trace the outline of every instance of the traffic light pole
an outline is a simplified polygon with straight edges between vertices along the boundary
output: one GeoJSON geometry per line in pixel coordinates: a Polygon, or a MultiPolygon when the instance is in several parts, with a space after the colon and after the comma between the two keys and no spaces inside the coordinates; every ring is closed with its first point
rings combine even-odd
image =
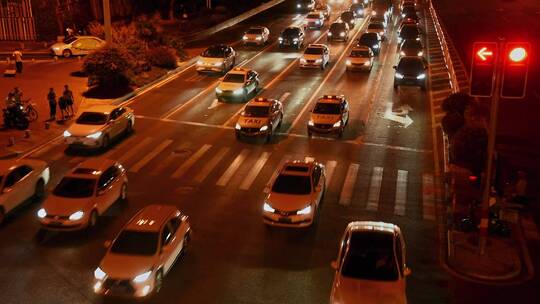
{"type": "MultiPolygon", "coordinates": [[[[493,167],[493,157],[495,145],[499,102],[500,98],[501,86],[502,65],[504,61],[502,56],[496,56],[495,75],[495,85],[491,100],[490,113],[490,120],[488,134],[487,159],[486,168],[486,174],[484,178],[484,186],[482,200],[482,205],[481,218],[479,228],[479,254],[484,256],[488,236],[489,214],[489,202],[491,190],[491,186],[493,167]]],[[[504,39],[500,39],[498,49],[501,54],[504,47],[504,39]]]]}
{"type": "Polygon", "coordinates": [[[111,43],[112,41],[111,17],[110,8],[110,1],[108,0],[103,0],[103,9],[104,25],[104,29],[105,39],[107,43],[111,43]]]}

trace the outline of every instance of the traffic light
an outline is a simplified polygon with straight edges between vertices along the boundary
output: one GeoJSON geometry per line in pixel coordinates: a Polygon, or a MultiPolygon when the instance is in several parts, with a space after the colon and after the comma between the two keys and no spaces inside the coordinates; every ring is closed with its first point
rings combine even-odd
{"type": "Polygon", "coordinates": [[[498,50],[497,47],[497,43],[491,42],[475,42],[473,46],[472,62],[470,80],[470,95],[477,97],[491,97],[493,90],[495,77],[494,74],[496,67],[498,50]]]}
{"type": "Polygon", "coordinates": [[[501,98],[511,98],[520,99],[524,97],[526,92],[526,86],[528,74],[530,47],[530,43],[520,43],[510,42],[505,45],[503,72],[501,83],[501,98]]]}

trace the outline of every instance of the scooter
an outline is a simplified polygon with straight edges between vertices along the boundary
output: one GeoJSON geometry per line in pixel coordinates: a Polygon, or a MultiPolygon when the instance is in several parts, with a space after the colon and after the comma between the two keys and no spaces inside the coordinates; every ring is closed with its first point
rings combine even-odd
{"type": "Polygon", "coordinates": [[[8,109],[3,109],[3,113],[4,127],[7,128],[15,128],[19,130],[26,130],[29,125],[29,120],[27,115],[22,105],[18,104],[18,105],[11,107],[8,109]]]}

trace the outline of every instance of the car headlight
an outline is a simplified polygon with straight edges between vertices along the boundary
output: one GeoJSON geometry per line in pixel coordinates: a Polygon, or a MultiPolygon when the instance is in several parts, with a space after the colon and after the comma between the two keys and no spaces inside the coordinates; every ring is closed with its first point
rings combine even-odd
{"type": "Polygon", "coordinates": [[[346,60],[346,65],[350,66],[352,63],[350,60],[346,60]]]}
{"type": "Polygon", "coordinates": [[[196,64],[199,65],[203,65],[204,64],[203,61],[199,60],[198,60],[196,64]]]}
{"type": "Polygon", "coordinates": [[[214,66],[219,66],[223,65],[223,62],[216,62],[215,61],[214,66]]]}
{"type": "Polygon", "coordinates": [[[256,37],[257,42],[258,41],[262,40],[262,37],[258,36],[259,37],[256,37]]]}
{"type": "Polygon", "coordinates": [[[337,121],[337,122],[333,124],[333,127],[340,127],[341,125],[341,121],[337,121]]]}
{"type": "Polygon", "coordinates": [[[416,77],[416,78],[420,80],[421,79],[425,79],[426,75],[427,74],[423,73],[419,75],[416,77]]]}
{"type": "Polygon", "coordinates": [[[419,51],[417,54],[417,56],[421,57],[422,55],[423,57],[423,51],[419,51]]]}
{"type": "Polygon", "coordinates": [[[406,54],[404,51],[400,51],[400,55],[403,56],[407,55],[406,54]]]}
{"type": "Polygon", "coordinates": [[[358,9],[357,12],[358,15],[363,14],[363,10],[362,9],[358,9]]]}
{"type": "Polygon", "coordinates": [[[421,40],[420,37],[418,37],[414,40],[419,41],[421,40]]]}
{"type": "Polygon", "coordinates": [[[342,31],[340,34],[340,37],[344,37],[345,35],[344,31],[343,33],[342,31]]]}
{"type": "Polygon", "coordinates": [[[72,134],[67,130],[65,130],[63,134],[64,137],[70,137],[72,134]]]}
{"type": "Polygon", "coordinates": [[[152,270],[148,270],[150,271],[145,272],[134,277],[133,280],[134,283],[142,283],[148,280],[151,274],[152,274],[152,270]]]}
{"type": "Polygon", "coordinates": [[[297,8],[301,8],[303,6],[301,4],[297,4],[297,8]]]}
{"type": "Polygon", "coordinates": [[[401,14],[401,15],[403,19],[406,15],[407,14],[401,14]]]}
{"type": "Polygon", "coordinates": [[[320,24],[322,22],[320,20],[316,20],[315,22],[316,24],[320,24]]]}
{"type": "Polygon", "coordinates": [[[378,15],[377,14],[377,12],[376,11],[372,11],[372,16],[378,15]]]}
{"type": "Polygon", "coordinates": [[[69,216],[69,220],[74,221],[79,220],[84,216],[84,212],[82,211],[78,211],[73,213],[69,216]]]}
{"type": "Polygon", "coordinates": [[[282,39],[284,38],[280,37],[277,39],[281,42],[284,40],[282,39]]]}
{"type": "Polygon", "coordinates": [[[308,206],[298,211],[297,210],[297,215],[305,215],[310,214],[312,209],[310,204],[309,206],[308,204],[308,206]]]}
{"type": "Polygon", "coordinates": [[[102,133],[103,132],[100,131],[96,132],[92,134],[85,136],[88,138],[94,139],[98,139],[102,134],[102,133]]]}
{"type": "Polygon", "coordinates": [[[47,213],[45,209],[44,208],[40,208],[37,213],[38,218],[45,218],[47,215],[47,213]]]}
{"type": "Polygon", "coordinates": [[[217,94],[221,94],[222,92],[222,90],[218,87],[216,87],[215,91],[217,94]]]}
{"type": "Polygon", "coordinates": [[[106,276],[107,274],[99,267],[95,269],[94,274],[95,279],[99,280],[103,280],[106,276]]]}
{"type": "Polygon", "coordinates": [[[260,129],[260,131],[267,131],[268,130],[268,126],[266,124],[264,127],[263,125],[260,129]]]}
{"type": "Polygon", "coordinates": [[[400,43],[404,40],[400,37],[398,37],[397,41],[398,39],[398,43],[400,43]]]}
{"type": "Polygon", "coordinates": [[[241,129],[241,125],[238,123],[236,123],[235,128],[236,130],[240,130],[241,129]]]}
{"type": "Polygon", "coordinates": [[[322,63],[322,59],[316,59],[316,61],[314,62],[318,63],[322,63]]]}
{"type": "Polygon", "coordinates": [[[300,40],[298,38],[294,38],[293,40],[294,42],[298,42],[300,40]]]}
{"type": "Polygon", "coordinates": [[[243,40],[247,40],[248,38],[245,34],[242,38],[243,40]]]}
{"type": "Polygon", "coordinates": [[[300,61],[303,65],[304,64],[307,62],[305,58],[301,58],[300,61]]]}
{"type": "Polygon", "coordinates": [[[403,79],[404,78],[403,74],[402,74],[398,72],[396,72],[395,75],[396,78],[399,79],[403,79]]]}
{"type": "Polygon", "coordinates": [[[58,51],[60,50],[60,47],[53,47],[53,50],[58,51]]]}
{"type": "Polygon", "coordinates": [[[275,212],[275,209],[271,207],[268,203],[265,202],[263,206],[263,210],[267,212],[271,212],[271,213],[275,212]]]}
{"type": "Polygon", "coordinates": [[[243,94],[244,90],[243,88],[240,88],[233,91],[234,96],[235,95],[243,94]]]}
{"type": "Polygon", "coordinates": [[[375,49],[378,49],[379,47],[379,45],[377,44],[375,45],[373,45],[374,50],[375,49]]]}
{"type": "Polygon", "coordinates": [[[314,126],[314,121],[310,119],[308,122],[309,127],[310,126],[314,126]]]}
{"type": "Polygon", "coordinates": [[[364,65],[367,66],[371,65],[371,63],[369,60],[365,62],[364,65]]]}
{"type": "Polygon", "coordinates": [[[332,36],[332,33],[330,32],[329,31],[327,35],[330,37],[332,36]]]}

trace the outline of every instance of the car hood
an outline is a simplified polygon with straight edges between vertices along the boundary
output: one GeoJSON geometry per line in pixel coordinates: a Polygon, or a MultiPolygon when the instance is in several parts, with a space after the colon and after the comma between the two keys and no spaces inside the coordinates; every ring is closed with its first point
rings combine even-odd
{"type": "Polygon", "coordinates": [[[284,194],[271,192],[268,196],[266,200],[269,205],[273,208],[283,211],[293,211],[300,210],[304,208],[312,202],[311,194],[304,195],[284,194]]]}
{"type": "Polygon", "coordinates": [[[67,130],[72,136],[86,136],[102,130],[104,129],[104,125],[89,125],[73,123],[67,130]]]}
{"type": "Polygon", "coordinates": [[[218,86],[218,88],[224,91],[233,91],[237,89],[241,88],[245,85],[242,83],[223,82],[221,82],[218,86]]]}
{"type": "Polygon", "coordinates": [[[51,48],[57,48],[62,49],[69,46],[70,45],[63,42],[58,42],[51,45],[51,48]]]}
{"type": "Polygon", "coordinates": [[[259,37],[261,37],[264,35],[260,34],[250,34],[247,33],[243,35],[249,39],[255,39],[259,37]]]}
{"type": "Polygon", "coordinates": [[[64,216],[68,216],[77,211],[82,210],[88,212],[93,204],[94,198],[93,196],[85,198],[68,198],[57,196],[51,193],[47,198],[41,206],[46,210],[47,214],[54,215],[64,216]]]}
{"type": "Polygon", "coordinates": [[[311,113],[311,119],[314,123],[325,124],[333,124],[340,120],[341,119],[341,115],[331,114],[321,114],[311,113]]]}
{"type": "Polygon", "coordinates": [[[331,303],[348,304],[358,303],[360,298],[362,303],[367,304],[376,304],[380,303],[391,304],[404,304],[407,302],[404,287],[399,281],[386,282],[354,279],[346,278],[339,276],[334,283],[331,295],[331,303]]]}
{"type": "Polygon", "coordinates": [[[321,54],[304,54],[302,57],[303,59],[308,60],[313,60],[322,59],[323,57],[323,55],[321,54]]]}
{"type": "Polygon", "coordinates": [[[214,57],[206,57],[200,56],[199,61],[200,61],[204,64],[209,64],[222,63],[224,62],[224,58],[214,57]]]}
{"type": "Polygon", "coordinates": [[[139,256],[119,254],[108,252],[104,257],[101,262],[99,267],[106,273],[109,277],[117,279],[132,279],[136,276],[145,272],[153,268],[155,259],[155,256],[139,256]]]}
{"type": "Polygon", "coordinates": [[[280,38],[287,40],[299,39],[299,35],[285,35],[283,34],[279,36],[282,37],[280,38]]]}
{"type": "Polygon", "coordinates": [[[248,117],[240,116],[238,120],[238,123],[243,127],[261,127],[268,124],[269,118],[265,117],[248,117]]]}
{"type": "Polygon", "coordinates": [[[370,58],[368,57],[348,57],[347,59],[351,61],[353,63],[364,63],[370,60],[370,58]]]}

